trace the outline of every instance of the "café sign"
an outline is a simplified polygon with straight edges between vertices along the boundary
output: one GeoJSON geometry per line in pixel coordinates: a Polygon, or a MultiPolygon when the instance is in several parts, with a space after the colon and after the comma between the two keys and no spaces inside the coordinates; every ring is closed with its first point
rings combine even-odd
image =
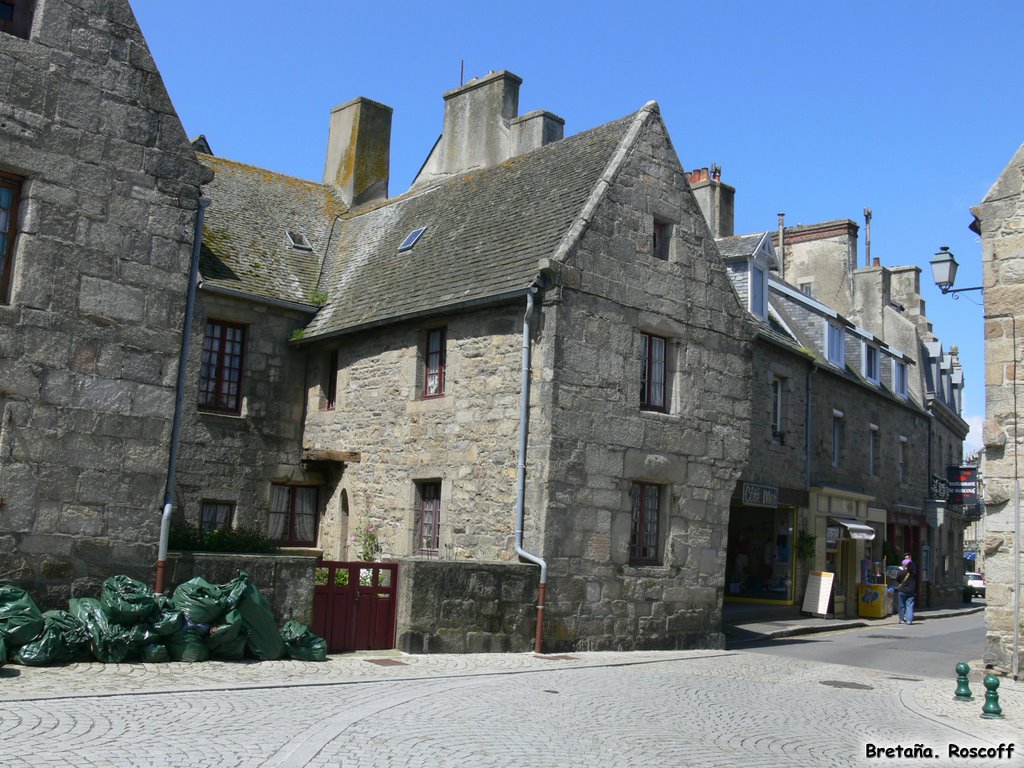
{"type": "Polygon", "coordinates": [[[742,483],[742,500],[745,505],[763,507],[778,507],[779,490],[778,487],[748,483],[742,483]]]}
{"type": "Polygon", "coordinates": [[[976,466],[947,466],[947,473],[948,493],[947,504],[966,505],[970,506],[978,504],[978,471],[976,466]]]}

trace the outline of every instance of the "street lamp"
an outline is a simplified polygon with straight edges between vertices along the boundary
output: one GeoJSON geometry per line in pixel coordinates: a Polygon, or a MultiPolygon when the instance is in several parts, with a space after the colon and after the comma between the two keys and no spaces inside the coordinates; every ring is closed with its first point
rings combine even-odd
{"type": "Polygon", "coordinates": [[[930,262],[934,281],[943,294],[983,290],[981,286],[958,289],[952,289],[955,280],[958,264],[948,246],[941,246],[939,251],[930,262]]]}

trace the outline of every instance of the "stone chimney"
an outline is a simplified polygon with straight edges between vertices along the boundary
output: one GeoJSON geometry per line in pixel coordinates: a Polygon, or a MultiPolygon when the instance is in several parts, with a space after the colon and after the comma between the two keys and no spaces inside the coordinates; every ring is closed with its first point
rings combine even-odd
{"type": "Polygon", "coordinates": [[[332,109],[324,174],[324,184],[335,186],[347,206],[354,207],[370,202],[387,198],[388,194],[392,108],[362,97],[359,97],[332,109]]]}
{"type": "Polygon", "coordinates": [[[515,156],[561,139],[564,133],[564,120],[551,112],[535,111],[518,118],[518,100],[521,78],[503,69],[473,80],[444,94],[445,105],[442,135],[413,183],[414,187],[445,179],[453,175],[496,165],[515,156]]]}
{"type": "Polygon", "coordinates": [[[721,182],[721,167],[713,164],[710,170],[706,167],[686,173],[688,181],[714,238],[731,237],[734,233],[734,208],[735,188],[721,182]]]}

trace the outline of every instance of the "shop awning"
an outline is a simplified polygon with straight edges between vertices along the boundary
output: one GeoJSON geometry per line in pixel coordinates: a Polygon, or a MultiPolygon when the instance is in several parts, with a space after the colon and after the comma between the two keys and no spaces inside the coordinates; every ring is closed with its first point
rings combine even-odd
{"type": "Polygon", "coordinates": [[[841,518],[830,518],[836,523],[845,527],[849,535],[852,539],[865,540],[873,540],[875,537],[875,532],[872,527],[856,520],[841,518]]]}

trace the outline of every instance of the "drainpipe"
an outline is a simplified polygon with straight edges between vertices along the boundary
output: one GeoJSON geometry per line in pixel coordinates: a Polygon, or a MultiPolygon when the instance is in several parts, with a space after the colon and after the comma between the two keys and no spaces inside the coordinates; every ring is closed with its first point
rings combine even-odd
{"type": "Polygon", "coordinates": [[[517,468],[517,485],[515,549],[518,556],[540,567],[535,645],[534,653],[542,653],[542,636],[547,570],[547,565],[544,559],[523,549],[526,453],[528,432],[529,399],[530,349],[530,320],[534,307],[534,295],[538,288],[532,285],[527,294],[527,306],[523,321],[521,385],[520,435],[517,468]]]}
{"type": "Polygon", "coordinates": [[[175,404],[169,455],[167,478],[161,524],[154,592],[159,595],[163,593],[165,582],[165,572],[171,516],[173,511],[177,456],[181,428],[185,383],[195,297],[197,288],[202,234],[205,211],[210,199],[200,197],[198,202],[183,328],[183,335],[179,357],[175,404]]]}

